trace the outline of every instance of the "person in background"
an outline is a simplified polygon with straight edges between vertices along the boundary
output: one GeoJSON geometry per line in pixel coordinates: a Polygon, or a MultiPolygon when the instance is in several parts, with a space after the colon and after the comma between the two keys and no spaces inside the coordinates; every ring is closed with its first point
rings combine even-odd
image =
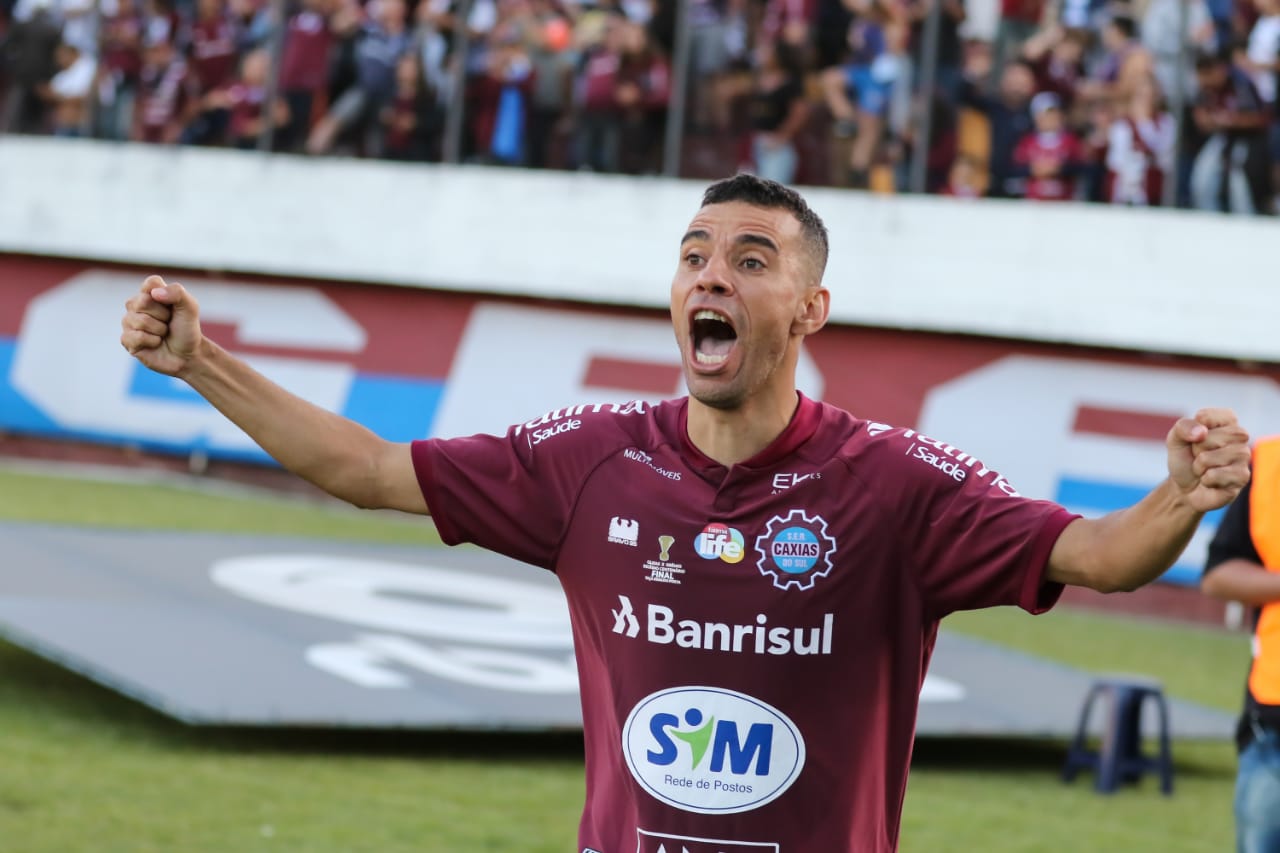
{"type": "Polygon", "coordinates": [[[343,132],[354,131],[359,135],[358,147],[365,156],[380,157],[382,145],[381,125],[376,119],[395,93],[394,70],[397,59],[412,47],[406,23],[406,8],[404,0],[372,0],[366,10],[370,18],[354,43],[355,83],[336,99],[325,116],[316,124],[306,143],[307,152],[314,154],[327,153],[343,132]]]}
{"type": "Polygon", "coordinates": [[[1103,57],[1089,76],[1077,84],[1077,93],[1086,105],[1102,104],[1112,107],[1126,103],[1135,82],[1153,72],[1153,61],[1151,55],[1137,39],[1137,26],[1134,18],[1117,14],[1110,17],[1103,28],[1101,39],[1103,50],[1103,57]]]}
{"type": "Polygon", "coordinates": [[[329,78],[330,55],[334,42],[330,19],[330,14],[333,4],[330,0],[303,0],[297,12],[289,17],[286,27],[280,68],[279,87],[289,108],[290,121],[282,130],[279,145],[283,150],[297,150],[302,146],[310,129],[313,112],[323,97],[329,78]]]}
{"type": "Polygon", "coordinates": [[[965,199],[980,198],[984,193],[984,183],[980,164],[972,157],[965,155],[959,155],[954,161],[949,172],[947,181],[940,194],[949,197],[965,199]]]}
{"type": "Polygon", "coordinates": [[[226,108],[230,114],[229,132],[231,145],[242,150],[254,149],[258,146],[266,119],[273,121],[277,130],[288,122],[288,106],[282,97],[278,97],[270,110],[265,109],[267,77],[270,69],[270,54],[264,49],[259,48],[249,52],[243,58],[238,79],[225,89],[210,93],[205,99],[205,108],[226,108]]]}
{"type": "Polygon", "coordinates": [[[1020,141],[1014,153],[1014,163],[1025,176],[1024,197],[1029,200],[1042,201],[1065,201],[1075,198],[1076,178],[1084,167],[1086,159],[1080,140],[1066,128],[1061,104],[1056,94],[1042,91],[1032,98],[1030,108],[1035,128],[1020,141]]]}
{"type": "Polygon", "coordinates": [[[162,144],[175,144],[183,134],[186,116],[198,112],[198,83],[190,72],[188,64],[178,53],[169,38],[161,38],[146,45],[142,68],[140,72],[136,108],[134,140],[162,144]]]}
{"type": "Polygon", "coordinates": [[[853,137],[848,163],[849,184],[855,188],[869,188],[871,168],[881,148],[894,87],[902,70],[897,55],[891,51],[889,42],[896,9],[881,0],[850,0],[856,14],[848,34],[849,51],[845,64],[827,69],[822,78],[825,101],[836,122],[837,135],[853,137]]]}
{"type": "Polygon", "coordinates": [[[598,37],[585,47],[576,79],[577,124],[575,144],[575,160],[578,168],[601,172],[617,172],[619,168],[619,151],[621,131],[616,91],[626,40],[625,28],[628,23],[620,15],[609,14],[598,37]]]}
{"type": "Polygon", "coordinates": [[[58,70],[55,55],[61,42],[60,28],[50,9],[50,0],[37,0],[26,20],[15,20],[0,43],[0,65],[5,67],[8,78],[8,89],[0,106],[0,133],[33,133],[45,130],[47,107],[39,93],[58,70]]]}
{"type": "Polygon", "coordinates": [[[1218,36],[1206,0],[1150,0],[1141,22],[1141,41],[1152,57],[1153,69],[1160,90],[1171,104],[1188,104],[1195,95],[1196,86],[1192,64],[1183,59],[1184,46],[1193,56],[1216,49],[1218,36]],[[1185,46],[1183,42],[1184,17],[1186,30],[1185,46]]]}
{"type": "Polygon", "coordinates": [[[73,43],[63,42],[56,50],[55,58],[59,70],[40,92],[51,107],[52,132],[55,136],[78,137],[84,134],[87,122],[87,106],[96,73],[96,62],[91,54],[86,53],[73,43]]]}
{"type": "Polygon", "coordinates": [[[629,21],[624,28],[623,51],[614,96],[620,112],[620,134],[619,170],[626,174],[654,174],[661,170],[661,147],[671,89],[670,70],[666,59],[654,44],[644,26],[629,21]]]}
{"type": "Polygon", "coordinates": [[[1204,140],[1193,162],[1191,177],[1192,204],[1197,209],[1249,214],[1266,210],[1270,198],[1267,135],[1268,115],[1264,104],[1248,74],[1236,64],[1229,52],[1219,52],[1197,58],[1196,71],[1200,89],[1193,111],[1194,124],[1204,140]]]}
{"type": "Polygon", "coordinates": [[[776,41],[763,43],[755,50],[755,64],[751,89],[747,96],[747,111],[750,128],[748,140],[751,169],[759,176],[785,184],[793,183],[800,165],[794,137],[804,126],[809,116],[809,106],[804,94],[801,58],[790,44],[776,41]]]}
{"type": "Polygon", "coordinates": [[[1030,100],[1035,91],[1035,78],[1033,70],[1026,62],[1021,60],[1009,63],[1000,74],[998,91],[995,97],[984,94],[978,83],[990,69],[989,56],[976,51],[971,57],[966,70],[966,82],[962,92],[963,103],[982,112],[990,123],[990,181],[988,193],[992,198],[1022,198],[1024,181],[1014,161],[1014,152],[1020,142],[1033,128],[1030,110],[1030,100]]]}
{"type": "Polygon", "coordinates": [[[194,83],[196,101],[181,140],[185,144],[217,144],[223,142],[230,115],[224,110],[203,110],[200,105],[207,94],[229,86],[235,77],[240,51],[238,27],[228,7],[227,0],[197,0],[196,14],[187,34],[189,63],[194,83]]]}
{"type": "Polygon", "coordinates": [[[1280,535],[1280,439],[1271,437],[1258,441],[1253,448],[1252,479],[1228,507],[1210,545],[1201,582],[1202,590],[1213,598],[1241,603],[1249,607],[1253,633],[1253,656],[1246,683],[1245,697],[1235,736],[1239,754],[1234,811],[1237,848],[1241,853],[1272,853],[1280,849],[1280,535]]]}
{"type": "Polygon", "coordinates": [[[391,102],[384,108],[381,117],[386,156],[391,159],[417,161],[438,158],[438,143],[443,124],[435,93],[430,90],[423,76],[418,56],[411,52],[401,56],[396,65],[396,88],[391,102]]]}
{"type": "MultiPolygon", "coordinates": [[[[1247,48],[1246,66],[1262,100],[1266,105],[1271,118],[1268,131],[1268,146],[1271,163],[1271,187],[1273,191],[1280,189],[1280,113],[1277,109],[1277,78],[1280,71],[1280,0],[1253,0],[1259,14],[1258,18],[1250,32],[1247,48]]],[[[1266,212],[1274,212],[1274,203],[1266,212]]]]}
{"type": "Polygon", "coordinates": [[[1110,125],[1106,155],[1107,177],[1106,202],[1134,206],[1159,206],[1162,202],[1165,184],[1173,170],[1177,131],[1175,118],[1165,110],[1155,78],[1149,77],[1135,85],[1125,112],[1110,125]]]}
{"type": "Polygon", "coordinates": [[[100,138],[123,141],[131,137],[138,81],[142,65],[142,51],[145,23],[144,16],[134,0],[116,0],[114,12],[102,16],[99,34],[99,75],[96,94],[95,135],[100,138]]]}

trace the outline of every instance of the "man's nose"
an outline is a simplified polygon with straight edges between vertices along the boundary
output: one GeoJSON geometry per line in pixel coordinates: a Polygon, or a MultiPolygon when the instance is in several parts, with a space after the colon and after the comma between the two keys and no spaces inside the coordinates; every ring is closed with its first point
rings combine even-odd
{"type": "Polygon", "coordinates": [[[699,272],[696,282],[698,288],[703,291],[718,295],[726,295],[733,291],[729,267],[726,261],[713,256],[709,259],[699,272]]]}

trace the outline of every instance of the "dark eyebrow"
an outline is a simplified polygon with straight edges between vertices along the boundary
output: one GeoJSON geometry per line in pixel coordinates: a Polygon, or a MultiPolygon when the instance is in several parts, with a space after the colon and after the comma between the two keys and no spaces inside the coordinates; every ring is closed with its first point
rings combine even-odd
{"type": "MultiPolygon", "coordinates": [[[[775,253],[779,253],[779,247],[770,239],[762,235],[747,233],[736,238],[735,243],[739,245],[755,245],[769,250],[775,253]]],[[[702,229],[693,229],[686,233],[681,241],[681,246],[692,240],[710,240],[710,234],[702,229]]]]}
{"type": "Polygon", "coordinates": [[[736,238],[735,243],[741,245],[756,245],[769,250],[775,253],[779,252],[778,246],[770,239],[762,235],[747,233],[736,238]]]}

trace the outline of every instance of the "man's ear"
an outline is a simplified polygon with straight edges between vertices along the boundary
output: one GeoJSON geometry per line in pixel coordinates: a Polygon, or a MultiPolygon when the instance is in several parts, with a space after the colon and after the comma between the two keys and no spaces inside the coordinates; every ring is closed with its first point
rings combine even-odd
{"type": "Polygon", "coordinates": [[[792,334],[807,336],[815,333],[825,326],[829,316],[830,300],[829,290],[823,286],[817,285],[806,289],[804,298],[797,310],[791,329],[792,334]]]}

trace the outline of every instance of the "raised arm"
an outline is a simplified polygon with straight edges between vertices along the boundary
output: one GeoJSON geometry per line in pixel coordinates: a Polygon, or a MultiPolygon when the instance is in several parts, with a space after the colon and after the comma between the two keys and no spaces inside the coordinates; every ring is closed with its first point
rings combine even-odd
{"type": "Polygon", "coordinates": [[[201,334],[197,300],[179,284],[166,284],[160,276],[151,276],[126,304],[120,343],[141,363],[152,370],[184,380],[286,468],[340,499],[364,508],[390,508],[426,515],[428,510],[415,476],[409,445],[386,441],[361,425],[312,404],[280,387],[201,334]]]}
{"type": "Polygon", "coordinates": [[[1167,436],[1169,477],[1137,504],[1096,519],[1077,519],[1064,529],[1050,555],[1047,580],[1110,592],[1132,590],[1153,580],[1170,567],[1188,543],[1204,513],[1229,504],[1249,480],[1248,436],[1229,409],[1205,409],[1176,423],[1167,436]]]}

